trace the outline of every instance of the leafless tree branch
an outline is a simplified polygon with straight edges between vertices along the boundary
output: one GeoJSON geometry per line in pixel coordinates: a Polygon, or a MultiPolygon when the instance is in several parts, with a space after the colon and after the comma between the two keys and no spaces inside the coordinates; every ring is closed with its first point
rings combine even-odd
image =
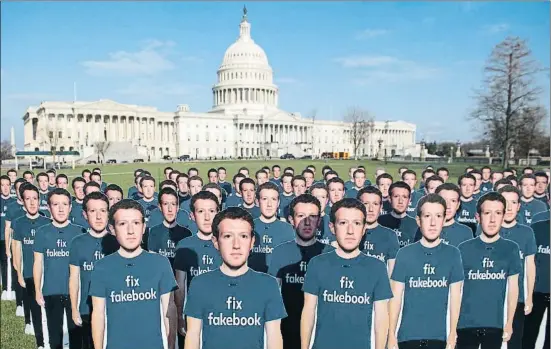
{"type": "Polygon", "coordinates": [[[98,156],[98,163],[99,161],[99,156],[101,156],[103,160],[104,163],[105,161],[105,154],[108,148],[109,148],[110,142],[104,141],[99,141],[94,143],[94,147],[95,151],[98,156]]]}
{"type": "MultiPolygon", "coordinates": [[[[475,91],[476,109],[471,112],[468,118],[481,124],[482,133],[488,143],[503,154],[503,165],[508,163],[509,151],[511,146],[520,146],[522,137],[530,137],[542,130],[542,122],[541,115],[548,113],[538,105],[539,94],[542,92],[541,88],[535,85],[535,77],[544,70],[533,60],[531,51],[526,42],[518,37],[508,37],[503,41],[495,46],[484,69],[483,87],[475,91]]],[[[525,148],[528,143],[523,143],[525,148]]]]}
{"type": "Polygon", "coordinates": [[[358,160],[360,146],[363,144],[368,143],[368,139],[371,135],[373,131],[374,125],[374,119],[370,116],[368,112],[361,109],[357,107],[350,107],[344,117],[345,122],[349,123],[350,127],[349,131],[350,141],[352,143],[354,152],[354,158],[358,160]]]}
{"type": "Polygon", "coordinates": [[[12,147],[9,141],[5,140],[4,140],[0,142],[0,160],[4,160],[11,159],[13,158],[12,153],[12,147]]]}

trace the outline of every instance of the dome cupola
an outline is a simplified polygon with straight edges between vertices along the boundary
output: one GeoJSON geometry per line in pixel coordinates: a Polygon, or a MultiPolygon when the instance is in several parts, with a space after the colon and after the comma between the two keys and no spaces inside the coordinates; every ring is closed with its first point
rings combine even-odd
{"type": "Polygon", "coordinates": [[[239,37],[225,52],[222,63],[217,72],[217,82],[213,87],[213,110],[225,109],[230,106],[232,107],[252,109],[277,108],[278,96],[278,88],[273,83],[273,70],[269,64],[267,56],[263,49],[255,43],[251,36],[251,25],[248,21],[246,7],[243,8],[243,15],[239,27],[239,37]]]}

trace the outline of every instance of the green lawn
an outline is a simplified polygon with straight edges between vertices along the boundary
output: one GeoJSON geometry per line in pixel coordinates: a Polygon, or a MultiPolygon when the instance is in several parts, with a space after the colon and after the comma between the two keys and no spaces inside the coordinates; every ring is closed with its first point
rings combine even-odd
{"type": "Polygon", "coordinates": [[[0,319],[1,323],[0,347],[4,349],[36,349],[36,344],[34,336],[24,334],[24,328],[25,326],[23,317],[16,317],[15,314],[16,305],[15,301],[1,301],[0,313],[1,315],[0,319]]]}

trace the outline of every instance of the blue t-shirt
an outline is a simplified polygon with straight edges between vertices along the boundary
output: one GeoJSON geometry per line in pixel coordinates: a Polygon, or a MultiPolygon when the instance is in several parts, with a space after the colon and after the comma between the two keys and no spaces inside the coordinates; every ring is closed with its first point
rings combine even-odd
{"type": "Polygon", "coordinates": [[[316,232],[316,239],[322,243],[325,244],[332,244],[330,243],[336,240],[336,239],[335,235],[331,232],[329,225],[330,221],[330,217],[328,214],[324,214],[324,215],[320,217],[320,220],[319,225],[316,232]]]}
{"type": "Polygon", "coordinates": [[[5,225],[6,217],[8,206],[17,200],[11,197],[7,198],[0,196],[0,241],[4,241],[5,239],[5,225]]]}
{"type": "Polygon", "coordinates": [[[392,210],[392,206],[390,200],[387,198],[383,198],[381,210],[380,215],[384,215],[389,214],[392,210]]]}
{"type": "MultiPolygon", "coordinates": [[[[23,204],[18,202],[17,200],[14,201],[10,203],[9,203],[6,210],[5,221],[9,221],[12,222],[16,220],[18,218],[25,215],[26,214],[26,210],[24,208],[23,204]]],[[[43,215],[40,211],[38,212],[42,215],[43,215]]],[[[4,227],[4,231],[5,233],[5,229],[4,227]]]]}
{"type": "Polygon", "coordinates": [[[356,199],[358,193],[361,188],[359,189],[354,186],[354,187],[351,188],[346,190],[345,194],[345,198],[352,198],[356,199]]]}
{"type": "Polygon", "coordinates": [[[327,252],[333,251],[334,247],[322,243],[318,241],[309,246],[303,246],[299,245],[294,241],[288,241],[278,246],[274,249],[271,262],[267,273],[281,280],[281,291],[288,317],[282,320],[282,331],[284,342],[284,347],[300,345],[300,324],[301,314],[304,304],[304,294],[302,290],[305,275],[309,261],[314,257],[327,252]]]}
{"type": "Polygon", "coordinates": [[[345,182],[345,191],[350,189],[354,187],[355,185],[353,181],[351,180],[347,180],[349,181],[345,182]]]}
{"type": "Polygon", "coordinates": [[[325,213],[325,215],[330,216],[331,211],[332,207],[332,203],[330,202],[328,202],[326,206],[324,211],[325,213]]]}
{"type": "Polygon", "coordinates": [[[131,197],[128,198],[135,200],[136,201],[137,201],[141,199],[142,197],[143,199],[143,194],[142,194],[138,191],[137,191],[133,193],[131,197]]]}
{"type": "Polygon", "coordinates": [[[518,245],[520,252],[521,268],[519,276],[519,302],[524,303],[525,299],[524,280],[525,276],[524,272],[525,266],[525,257],[536,255],[536,249],[537,249],[534,232],[530,227],[518,223],[514,226],[509,228],[502,227],[500,231],[500,237],[514,241],[518,245]]]}
{"type": "Polygon", "coordinates": [[[486,243],[479,238],[474,238],[458,245],[461,254],[465,279],[463,287],[462,301],[458,326],[459,329],[468,328],[486,327],[502,329],[504,322],[504,308],[508,277],[519,274],[521,270],[520,250],[517,244],[513,241],[501,238],[492,243],[486,243]]]}
{"type": "Polygon", "coordinates": [[[482,197],[485,193],[479,190],[478,192],[473,192],[472,196],[476,202],[482,197]]]}
{"type": "MultiPolygon", "coordinates": [[[[146,222],[146,226],[150,229],[160,224],[164,221],[164,217],[160,209],[158,207],[153,209],[152,209],[146,222]]],[[[178,212],[177,217],[178,215],[181,212],[178,212]]],[[[149,231],[148,234],[146,235],[149,235],[149,231]]]]}
{"type": "Polygon", "coordinates": [[[114,253],[118,248],[118,244],[114,236],[108,233],[104,237],[100,238],[94,237],[91,234],[87,233],[78,236],[74,238],[71,244],[69,262],[69,264],[80,268],[80,298],[79,311],[81,315],[85,315],[90,314],[91,306],[92,302],[88,295],[90,286],[91,277],[96,263],[107,255],[114,253]]]}
{"type": "Polygon", "coordinates": [[[83,213],[83,208],[82,204],[77,202],[73,200],[72,202],[72,206],[71,211],[69,217],[71,223],[81,226],[85,228],[89,228],[89,224],[87,220],[84,218],[83,213]]]}
{"type": "Polygon", "coordinates": [[[43,254],[43,283],[42,292],[44,296],[55,295],[69,295],[69,290],[68,286],[69,278],[69,257],[72,242],[74,238],[86,232],[86,228],[70,223],[65,227],[59,228],[50,223],[37,229],[33,251],[43,254]]]}
{"type": "Polygon", "coordinates": [[[212,240],[201,240],[198,235],[194,235],[183,239],[177,244],[173,267],[175,270],[179,270],[186,273],[187,287],[194,277],[216,269],[220,267],[222,260],[219,252],[214,246],[212,240]]]}
{"type": "Polygon", "coordinates": [[[17,195],[16,190],[14,185],[12,184],[10,188],[10,197],[15,198],[13,199],[17,199],[17,195]]]}
{"type": "Polygon", "coordinates": [[[50,218],[51,216],[49,209],[48,202],[48,198],[49,190],[44,193],[39,191],[39,212],[46,217],[50,218]]]}
{"type": "Polygon", "coordinates": [[[179,209],[183,211],[191,212],[191,205],[190,207],[191,201],[191,197],[190,195],[189,199],[182,201],[181,205],[180,205],[179,209]]]}
{"type": "Polygon", "coordinates": [[[295,197],[295,195],[294,194],[288,195],[281,193],[279,197],[280,198],[280,202],[278,210],[278,216],[283,218],[287,220],[289,215],[289,206],[291,202],[295,197]]]}
{"type": "Polygon", "coordinates": [[[549,294],[550,292],[550,219],[538,222],[532,225],[531,227],[534,231],[537,248],[535,257],[536,271],[536,278],[534,290],[536,292],[549,294]]]}
{"type": "Polygon", "coordinates": [[[89,295],[95,297],[104,298],[106,303],[107,335],[106,349],[133,349],[137,348],[158,349],[163,349],[163,344],[161,328],[161,319],[165,317],[161,315],[161,296],[173,291],[177,288],[175,279],[168,259],[158,254],[143,251],[135,258],[124,258],[118,253],[107,256],[96,263],[92,276],[89,295]]]}
{"type": "Polygon", "coordinates": [[[416,234],[418,227],[417,223],[415,219],[407,215],[402,218],[397,218],[390,214],[386,214],[388,215],[379,216],[378,221],[379,224],[394,231],[398,239],[400,247],[406,246],[414,242],[416,234]]]}
{"type": "Polygon", "coordinates": [[[467,226],[456,221],[451,225],[443,227],[440,237],[444,243],[449,244],[456,247],[461,243],[465,241],[469,240],[473,238],[473,234],[471,229],[467,226]]]}
{"type": "Polygon", "coordinates": [[[550,220],[550,211],[549,209],[547,210],[539,213],[533,216],[532,223],[533,224],[534,224],[541,221],[550,220]]]}
{"type": "Polygon", "coordinates": [[[142,198],[136,201],[143,207],[143,208],[145,212],[145,217],[146,223],[148,227],[151,227],[148,223],[149,218],[152,211],[156,209],[158,209],[159,204],[157,198],[154,197],[151,201],[146,201],[142,198]]]}
{"type": "Polygon", "coordinates": [[[185,209],[185,207],[182,207],[187,205],[188,210],[189,208],[191,197],[191,195],[187,194],[183,195],[180,193],[178,193],[178,197],[179,205],[180,210],[185,209]]]}
{"type": "Polygon", "coordinates": [[[287,316],[277,281],[272,276],[249,269],[245,274],[235,277],[228,276],[217,269],[211,272],[203,274],[195,278],[190,285],[184,311],[185,315],[193,318],[202,320],[202,349],[253,349],[264,348],[264,327],[266,322],[281,319],[287,316]]]}
{"type": "Polygon", "coordinates": [[[135,200],[134,198],[139,192],[136,186],[135,185],[130,187],[129,186],[127,193],[127,198],[133,199],[135,200]]]}
{"type": "Polygon", "coordinates": [[[255,205],[249,208],[244,206],[244,202],[242,202],[242,203],[237,206],[241,208],[242,208],[248,212],[250,215],[251,213],[252,218],[255,219],[259,218],[261,216],[261,212],[259,207],[255,205]]]}
{"type": "Polygon", "coordinates": [[[449,287],[453,284],[464,280],[463,269],[460,252],[456,247],[442,243],[431,249],[418,242],[400,249],[397,255],[391,279],[404,284],[404,299],[401,323],[398,333],[398,342],[413,340],[446,340],[446,319],[448,308],[449,287]]]}
{"type": "Polygon", "coordinates": [[[477,200],[473,198],[471,201],[464,201],[460,198],[460,207],[456,214],[455,220],[459,223],[463,224],[471,228],[473,237],[475,233],[477,228],[477,222],[475,217],[476,213],[477,200]]]}
{"type": "Polygon", "coordinates": [[[157,225],[150,229],[148,240],[148,247],[149,251],[157,253],[168,258],[172,266],[174,262],[176,247],[179,242],[183,239],[192,236],[191,232],[183,226],[177,224],[174,226],[169,228],[163,223],[157,225]]]}
{"type": "Polygon", "coordinates": [[[277,185],[278,185],[278,187],[282,188],[281,178],[273,178],[269,179],[269,181],[277,185]]]}
{"type": "Polygon", "coordinates": [[[480,190],[481,191],[483,195],[484,194],[488,192],[493,191],[493,185],[491,181],[485,182],[484,181],[481,183],[480,190]]]}
{"type": "Polygon", "coordinates": [[[254,270],[266,273],[270,262],[272,253],[275,247],[287,241],[294,240],[295,236],[295,231],[292,225],[290,224],[276,219],[274,222],[268,223],[264,223],[260,218],[254,219],[254,233],[255,239],[253,248],[248,259],[248,266],[254,270]]]}
{"type": "Polygon", "coordinates": [[[22,259],[22,274],[25,279],[33,277],[34,254],[33,249],[36,233],[39,228],[47,224],[51,223],[51,220],[39,214],[36,218],[32,219],[25,215],[21,216],[11,223],[11,227],[13,230],[13,240],[21,241],[22,259]]]}
{"type": "Polygon", "coordinates": [[[226,207],[239,207],[243,202],[243,197],[239,195],[238,197],[237,193],[234,192],[228,196],[226,200],[226,207]]]}
{"type": "Polygon", "coordinates": [[[520,201],[520,209],[518,214],[517,219],[520,224],[531,225],[532,223],[532,219],[536,214],[547,211],[547,206],[542,202],[538,200],[534,199],[529,202],[525,202],[522,198],[520,201]]]}
{"type": "Polygon", "coordinates": [[[366,232],[360,244],[360,250],[366,255],[377,258],[386,264],[389,259],[395,259],[400,247],[396,232],[379,224],[373,229],[366,229],[366,232]]]}
{"type": "Polygon", "coordinates": [[[218,184],[226,193],[228,195],[232,193],[232,187],[231,183],[224,181],[219,181],[218,184]]]}
{"type": "Polygon", "coordinates": [[[534,198],[542,202],[546,205],[548,211],[550,207],[548,198],[546,194],[541,195],[543,196],[538,196],[535,194],[534,193],[534,198]]]}
{"type": "Polygon", "coordinates": [[[425,195],[424,190],[419,190],[421,191],[414,191],[411,193],[410,200],[407,210],[407,215],[413,218],[416,217],[417,213],[417,206],[420,199],[425,195]]]}
{"type": "Polygon", "coordinates": [[[353,259],[345,259],[339,256],[333,251],[315,257],[310,260],[304,282],[303,291],[318,297],[317,310],[317,319],[313,349],[334,349],[343,347],[343,338],[346,338],[346,348],[371,348],[371,335],[373,306],[374,302],[392,298],[392,293],[385,264],[377,259],[361,253],[353,259]]]}

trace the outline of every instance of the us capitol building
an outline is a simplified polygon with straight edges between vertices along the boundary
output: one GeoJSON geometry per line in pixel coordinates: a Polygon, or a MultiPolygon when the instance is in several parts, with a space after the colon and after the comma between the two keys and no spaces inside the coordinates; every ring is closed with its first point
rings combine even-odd
{"type": "MultiPolygon", "coordinates": [[[[226,51],[217,73],[217,82],[212,86],[213,106],[209,112],[193,112],[187,104],[178,105],[175,112],[158,111],[155,107],[123,104],[111,100],[62,102],[44,101],[37,107],[29,107],[24,116],[24,147],[26,151],[41,150],[51,150],[53,146],[58,151],[78,150],[83,159],[97,159],[95,145],[99,142],[109,142],[104,160],[113,158],[119,161],[131,161],[136,158],[155,160],[167,155],[177,157],[186,154],[192,158],[278,157],[288,152],[296,156],[308,155],[319,156],[325,152],[349,152],[352,157],[354,150],[351,134],[352,124],[342,121],[330,121],[303,117],[298,113],[287,112],[279,109],[279,87],[273,83],[274,75],[265,52],[251,37],[251,27],[245,11],[239,27],[239,37],[226,51]]],[[[400,121],[375,121],[367,138],[360,146],[359,156],[375,156],[382,146],[388,155],[408,155],[415,147],[416,125],[400,121]]]]}

